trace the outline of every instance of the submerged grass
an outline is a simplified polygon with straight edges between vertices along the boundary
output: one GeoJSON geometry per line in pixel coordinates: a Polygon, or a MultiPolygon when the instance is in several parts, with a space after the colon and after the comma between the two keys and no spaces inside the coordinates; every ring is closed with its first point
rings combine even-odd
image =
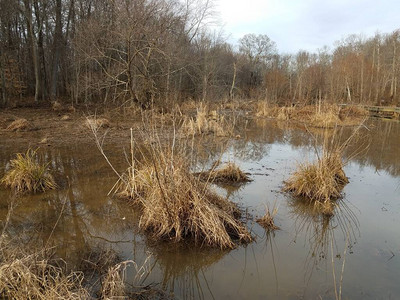
{"type": "Polygon", "coordinates": [[[18,153],[15,159],[12,159],[10,163],[11,167],[6,173],[0,182],[6,186],[12,189],[15,193],[20,194],[31,192],[32,193],[43,192],[47,190],[56,188],[56,184],[53,177],[49,172],[47,164],[41,164],[38,160],[37,150],[28,149],[26,154],[18,153]]]}

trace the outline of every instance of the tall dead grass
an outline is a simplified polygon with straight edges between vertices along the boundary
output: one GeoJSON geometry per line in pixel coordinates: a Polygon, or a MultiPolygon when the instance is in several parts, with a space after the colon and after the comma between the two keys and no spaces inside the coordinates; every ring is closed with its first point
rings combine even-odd
{"type": "Polygon", "coordinates": [[[196,110],[196,117],[185,117],[181,129],[182,133],[186,136],[205,135],[209,134],[213,134],[220,137],[227,136],[232,136],[233,132],[234,124],[226,120],[224,116],[218,114],[216,110],[209,111],[207,104],[200,103],[196,110]]]}
{"type": "MultiPolygon", "coordinates": [[[[344,142],[340,142],[341,134],[337,129],[333,135],[325,134],[322,146],[322,153],[320,153],[315,145],[315,151],[317,159],[313,163],[306,162],[300,163],[297,169],[294,173],[285,183],[284,190],[290,192],[295,196],[303,197],[319,205],[324,204],[328,212],[330,207],[329,201],[341,198],[343,187],[349,182],[342,167],[348,162],[342,159],[343,153],[348,144],[357,134],[361,127],[360,125],[357,129],[353,130],[352,134],[344,142]]],[[[358,154],[353,152],[352,156],[358,154]]]]}
{"type": "Polygon", "coordinates": [[[284,121],[292,120],[308,124],[308,126],[324,128],[333,128],[337,126],[355,126],[361,124],[369,114],[368,111],[361,107],[357,106],[349,106],[341,107],[335,104],[330,104],[310,105],[299,107],[281,107],[270,105],[264,101],[257,104],[256,116],[273,118],[284,121]]]}
{"type": "MultiPolygon", "coordinates": [[[[174,242],[187,241],[192,241],[195,245],[224,248],[234,248],[237,242],[247,243],[251,241],[252,237],[240,220],[240,212],[236,205],[212,191],[208,182],[203,182],[190,172],[189,160],[184,149],[178,149],[174,142],[169,146],[163,146],[158,138],[153,138],[157,142],[147,145],[145,149],[140,151],[140,159],[135,158],[132,149],[131,154],[131,165],[125,174],[120,177],[113,190],[118,196],[130,199],[137,204],[141,212],[139,227],[156,240],[165,240],[174,242]]],[[[132,136],[131,148],[134,148],[132,136]]]]}
{"type": "Polygon", "coordinates": [[[9,169],[0,181],[1,183],[10,188],[17,194],[21,194],[29,192],[35,193],[39,192],[43,192],[50,189],[55,189],[57,186],[51,174],[49,173],[48,164],[44,164],[40,163],[37,153],[37,150],[28,149],[25,154],[17,153],[16,158],[11,160],[9,169]]]}
{"type": "MultiPolygon", "coordinates": [[[[8,249],[2,247],[0,254],[1,259],[0,268],[0,297],[6,299],[16,299],[20,300],[29,299],[89,299],[89,293],[83,286],[83,274],[80,272],[74,272],[67,274],[64,269],[53,262],[49,262],[48,255],[45,251],[41,251],[28,255],[24,255],[12,248],[8,249]]],[[[59,260],[57,263],[61,265],[63,262],[59,260]]]]}

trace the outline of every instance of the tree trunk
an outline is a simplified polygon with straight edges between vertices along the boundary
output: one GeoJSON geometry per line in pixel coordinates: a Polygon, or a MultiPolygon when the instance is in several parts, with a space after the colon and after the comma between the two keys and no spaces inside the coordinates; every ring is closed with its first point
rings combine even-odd
{"type": "Polygon", "coordinates": [[[24,8],[25,8],[24,12],[27,26],[27,30],[28,36],[30,42],[32,59],[33,63],[35,78],[35,103],[39,103],[39,97],[41,82],[39,65],[39,61],[37,45],[37,40],[35,34],[34,34],[32,18],[32,8],[30,4],[29,0],[24,0],[24,8]]]}
{"type": "Polygon", "coordinates": [[[234,61],[233,66],[233,72],[234,70],[232,82],[229,94],[231,100],[233,100],[234,96],[234,91],[236,78],[237,70],[236,64],[234,61]]]}
{"type": "Polygon", "coordinates": [[[56,21],[55,34],[53,42],[53,53],[52,76],[50,93],[50,97],[54,100],[57,96],[57,87],[59,68],[59,64],[62,40],[62,29],[61,16],[62,18],[61,11],[61,0],[56,0],[56,21]]]}

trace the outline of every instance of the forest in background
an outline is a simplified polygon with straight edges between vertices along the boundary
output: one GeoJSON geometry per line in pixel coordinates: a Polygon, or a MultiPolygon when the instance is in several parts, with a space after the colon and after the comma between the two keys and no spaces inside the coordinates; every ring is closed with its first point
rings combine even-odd
{"type": "Polygon", "coordinates": [[[398,90],[400,63],[400,30],[367,38],[360,35],[351,35],[336,43],[333,49],[323,47],[316,53],[301,51],[295,54],[279,54],[275,43],[266,35],[247,34],[239,40],[237,47],[228,43],[226,38],[208,25],[215,19],[211,0],[138,0],[130,1],[112,0],[0,0],[0,106],[15,106],[29,98],[38,103],[48,103],[56,100],[73,104],[88,103],[111,105],[136,104],[144,108],[154,105],[166,106],[189,99],[206,101],[210,100],[257,99],[285,105],[308,104],[323,101],[343,103],[386,105],[400,105],[398,90]]]}

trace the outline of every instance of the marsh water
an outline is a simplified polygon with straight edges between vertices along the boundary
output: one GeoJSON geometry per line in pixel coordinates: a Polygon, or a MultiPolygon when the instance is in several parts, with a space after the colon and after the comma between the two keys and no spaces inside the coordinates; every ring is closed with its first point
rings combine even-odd
{"type": "MultiPolygon", "coordinates": [[[[133,264],[128,265],[127,274],[128,281],[161,289],[179,299],[335,299],[341,295],[342,299],[400,299],[400,123],[378,120],[369,120],[366,128],[362,129],[357,142],[350,145],[344,156],[349,160],[344,170],[350,181],[344,188],[343,199],[339,200],[333,216],[324,216],[282,191],[283,182],[295,170],[297,163],[315,159],[314,138],[320,134],[268,120],[248,120],[243,128],[240,139],[205,142],[201,145],[201,160],[205,165],[222,156],[222,161],[233,161],[252,177],[253,181],[241,186],[213,187],[222,195],[237,203],[245,212],[247,225],[255,238],[254,242],[230,251],[199,249],[191,246],[155,244],[137,230],[138,215],[128,204],[107,195],[117,179],[93,144],[40,148],[40,152],[45,156],[59,183],[60,189],[40,195],[26,196],[17,200],[7,231],[8,236],[21,238],[21,243],[41,245],[56,245],[57,255],[61,256],[71,268],[78,268],[83,258],[99,249],[113,250],[119,261],[132,260],[139,266],[144,265],[147,272],[140,278],[135,278],[136,270],[133,264]],[[268,233],[254,221],[264,214],[266,205],[279,208],[274,221],[281,229],[268,233]]],[[[126,168],[124,153],[128,145],[115,145],[106,142],[106,153],[119,170],[126,168]]],[[[0,144],[0,165],[5,166],[15,153],[27,150],[20,145],[4,145],[0,144]]],[[[4,222],[12,195],[6,190],[0,190],[0,220],[4,222]]],[[[344,138],[352,132],[350,128],[343,132],[344,138]]]]}

